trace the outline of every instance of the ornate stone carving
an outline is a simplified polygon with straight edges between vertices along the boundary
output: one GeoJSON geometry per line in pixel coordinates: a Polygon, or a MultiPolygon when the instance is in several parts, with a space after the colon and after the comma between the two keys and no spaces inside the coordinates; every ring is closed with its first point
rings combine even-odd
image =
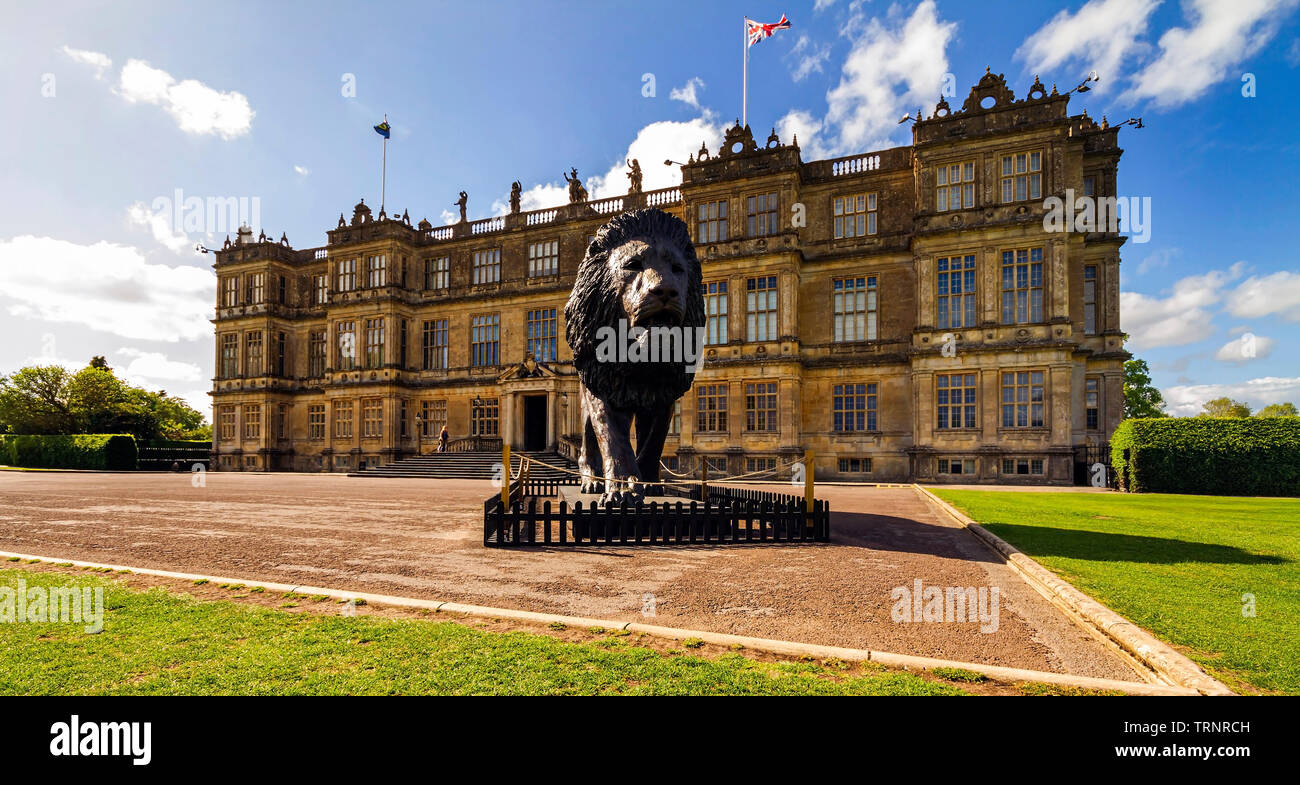
{"type": "Polygon", "coordinates": [[[638,194],[642,193],[643,174],[638,159],[633,159],[626,162],[631,169],[626,174],[629,180],[629,194],[638,194]]]}
{"type": "Polygon", "coordinates": [[[522,187],[520,181],[513,181],[509,199],[511,214],[519,214],[521,207],[521,199],[522,187]]]}
{"type": "Polygon", "coordinates": [[[466,191],[463,190],[459,192],[459,198],[455,204],[459,209],[461,223],[467,223],[467,209],[468,195],[466,191]]]}
{"type": "Polygon", "coordinates": [[[564,178],[568,184],[570,204],[578,204],[585,203],[588,198],[588,193],[578,176],[578,172],[576,167],[571,169],[571,173],[564,174],[564,178]]]}

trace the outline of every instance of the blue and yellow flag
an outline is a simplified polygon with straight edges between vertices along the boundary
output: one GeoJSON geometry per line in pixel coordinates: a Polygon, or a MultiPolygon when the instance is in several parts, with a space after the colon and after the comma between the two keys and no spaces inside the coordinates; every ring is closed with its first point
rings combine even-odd
{"type": "Polygon", "coordinates": [[[386,120],[378,125],[374,126],[374,130],[386,139],[390,139],[391,127],[386,120]]]}

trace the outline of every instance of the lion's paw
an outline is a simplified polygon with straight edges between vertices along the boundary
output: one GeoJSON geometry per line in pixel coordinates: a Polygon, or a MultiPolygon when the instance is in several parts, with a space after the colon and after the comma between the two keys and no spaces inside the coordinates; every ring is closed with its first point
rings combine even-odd
{"type": "Polygon", "coordinates": [[[604,492],[604,481],[593,479],[583,479],[580,485],[580,492],[586,494],[600,494],[604,492]]]}
{"type": "Polygon", "coordinates": [[[602,496],[601,502],[607,506],[618,506],[624,503],[631,505],[635,504],[643,500],[645,489],[636,476],[631,476],[620,478],[614,478],[608,481],[606,490],[602,496]]]}

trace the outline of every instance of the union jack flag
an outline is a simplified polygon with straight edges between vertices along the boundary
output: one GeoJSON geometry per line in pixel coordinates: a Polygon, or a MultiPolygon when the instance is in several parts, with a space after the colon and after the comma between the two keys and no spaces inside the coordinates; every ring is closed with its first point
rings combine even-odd
{"type": "Polygon", "coordinates": [[[771,37],[776,30],[790,29],[791,25],[784,13],[779,22],[770,24],[761,23],[745,18],[747,37],[747,46],[751,46],[766,38],[771,37]]]}

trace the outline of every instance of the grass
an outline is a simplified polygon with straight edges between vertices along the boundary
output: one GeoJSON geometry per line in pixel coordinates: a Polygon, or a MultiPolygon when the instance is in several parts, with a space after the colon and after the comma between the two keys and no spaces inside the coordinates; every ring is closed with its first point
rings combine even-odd
{"type": "Polygon", "coordinates": [[[105,590],[104,630],[98,635],[86,634],[78,624],[0,623],[0,694],[719,694],[964,695],[960,686],[928,680],[910,673],[862,668],[854,672],[803,663],[763,663],[729,652],[712,659],[679,651],[668,655],[634,645],[627,636],[611,636],[589,643],[564,641],[541,634],[488,632],[452,622],[298,613],[221,601],[204,601],[158,589],[132,590],[101,577],[0,569],[0,586],[15,587],[19,576],[30,586],[102,586],[105,590]]]}
{"type": "Polygon", "coordinates": [[[1176,647],[1237,691],[1300,694],[1300,499],[1141,494],[1025,493],[931,488],[933,492],[963,510],[967,515],[1118,613],[1176,647]]]}

